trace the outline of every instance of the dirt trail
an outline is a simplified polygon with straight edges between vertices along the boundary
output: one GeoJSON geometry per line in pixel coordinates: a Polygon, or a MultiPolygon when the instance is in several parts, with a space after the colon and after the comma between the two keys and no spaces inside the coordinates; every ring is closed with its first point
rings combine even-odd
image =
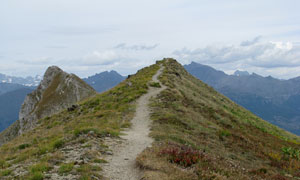
{"type": "MultiPolygon", "coordinates": [[[[148,136],[150,129],[150,123],[151,125],[150,116],[150,110],[148,106],[150,98],[155,96],[167,87],[159,84],[163,87],[159,88],[150,87],[147,93],[138,99],[137,104],[136,113],[134,117],[131,121],[132,127],[126,131],[124,131],[125,135],[121,136],[122,141],[118,143],[118,142],[111,140],[108,144],[112,151],[112,155],[106,157],[106,159],[109,163],[103,167],[104,176],[111,180],[139,180],[142,178],[142,174],[136,166],[136,159],[137,155],[141,153],[147,147],[151,146],[153,139],[148,136]]],[[[157,73],[153,76],[152,80],[155,82],[159,82],[158,77],[162,73],[163,67],[161,66],[157,73]]]]}

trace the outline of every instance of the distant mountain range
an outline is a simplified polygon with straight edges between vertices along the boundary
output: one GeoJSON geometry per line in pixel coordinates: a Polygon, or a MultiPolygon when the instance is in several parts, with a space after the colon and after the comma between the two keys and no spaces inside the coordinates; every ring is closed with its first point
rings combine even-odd
{"type": "Polygon", "coordinates": [[[109,71],[111,72],[106,71],[105,72],[99,73],[89,77],[83,79],[86,83],[93,87],[96,91],[100,93],[105,91],[115,86],[125,79],[126,78],[115,71],[109,71]]]}
{"type": "Polygon", "coordinates": [[[19,89],[25,88],[28,87],[20,84],[8,83],[7,83],[0,83],[0,95],[13,91],[19,89]]]}
{"type": "Polygon", "coordinates": [[[245,71],[237,71],[232,75],[228,75],[209,66],[204,65],[193,62],[190,64],[184,66],[187,71],[196,77],[214,88],[221,93],[230,98],[230,99],[248,109],[260,117],[293,133],[300,135],[300,77],[287,80],[280,80],[270,76],[264,77],[254,73],[252,75],[245,71]]]}
{"type": "Polygon", "coordinates": [[[1,74],[0,72],[0,83],[5,83],[20,84],[26,86],[38,86],[39,82],[41,81],[42,77],[38,75],[34,77],[29,76],[25,78],[12,76],[8,76],[4,74],[1,74]]]}
{"type": "Polygon", "coordinates": [[[24,88],[17,89],[0,95],[0,132],[10,125],[18,119],[18,114],[22,103],[24,102],[25,96],[33,91],[33,88],[27,87],[22,87],[24,88]]]}
{"type": "Polygon", "coordinates": [[[21,105],[22,104],[24,100],[26,95],[34,90],[41,80],[41,76],[37,76],[33,77],[29,76],[25,78],[20,77],[8,76],[0,73],[0,132],[10,125],[18,119],[18,115],[21,105]]]}

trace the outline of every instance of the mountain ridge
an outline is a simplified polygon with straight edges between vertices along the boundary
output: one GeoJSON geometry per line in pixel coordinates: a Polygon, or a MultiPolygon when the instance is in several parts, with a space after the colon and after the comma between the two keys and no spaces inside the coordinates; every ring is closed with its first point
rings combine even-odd
{"type": "Polygon", "coordinates": [[[103,159],[107,155],[114,155],[111,150],[111,144],[126,144],[126,140],[120,139],[122,135],[131,125],[137,106],[136,101],[149,91],[149,87],[160,87],[157,83],[150,81],[162,64],[164,70],[158,79],[167,88],[155,97],[150,99],[149,107],[151,111],[150,117],[151,121],[150,135],[154,140],[151,146],[145,149],[136,159],[136,164],[145,179],[149,180],[154,179],[244,179],[291,179],[300,177],[298,173],[300,163],[297,153],[300,148],[300,138],[259,118],[219,93],[209,86],[191,75],[174,59],[166,58],[153,65],[144,68],[128,78],[112,89],[80,101],[77,107],[66,109],[54,115],[40,119],[36,127],[0,147],[1,176],[6,179],[13,178],[33,179],[38,178],[58,179],[62,178],[77,179],[88,179],[92,177],[100,179],[105,179],[102,169],[106,163],[112,163],[103,159]]]}
{"type": "Polygon", "coordinates": [[[218,91],[262,118],[272,123],[299,135],[300,135],[300,111],[298,111],[296,107],[300,107],[300,104],[292,99],[297,99],[300,94],[300,82],[297,81],[300,77],[287,80],[280,80],[269,76],[267,77],[263,77],[254,73],[247,76],[242,76],[228,75],[221,71],[216,70],[210,67],[193,62],[189,65],[184,66],[190,73],[199,79],[213,87],[218,91]],[[293,101],[293,103],[289,102],[293,101]]]}
{"type": "Polygon", "coordinates": [[[125,79],[127,77],[125,77],[121,75],[117,72],[113,70],[109,71],[106,71],[90,76],[87,78],[83,78],[83,80],[91,86],[98,92],[100,93],[112,88],[113,87],[115,86],[125,79]]]}

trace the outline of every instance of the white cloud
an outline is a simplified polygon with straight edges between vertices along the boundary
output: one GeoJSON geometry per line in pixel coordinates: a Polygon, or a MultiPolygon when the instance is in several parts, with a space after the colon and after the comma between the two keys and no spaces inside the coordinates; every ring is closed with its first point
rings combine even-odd
{"type": "Polygon", "coordinates": [[[258,36],[254,38],[254,39],[249,41],[249,40],[241,42],[241,44],[239,45],[244,46],[248,46],[253,45],[257,43],[261,40],[262,36],[258,36]]]}
{"type": "Polygon", "coordinates": [[[84,57],[83,58],[83,62],[80,63],[83,65],[89,65],[87,66],[96,65],[109,65],[115,63],[121,59],[121,55],[117,54],[115,51],[111,50],[108,50],[104,51],[95,51],[89,54],[84,57]]]}
{"type": "Polygon", "coordinates": [[[207,64],[232,64],[230,63],[242,64],[250,66],[265,68],[293,67],[300,67],[300,46],[295,46],[290,42],[259,42],[260,38],[256,38],[251,41],[245,41],[238,45],[224,45],[218,46],[214,45],[203,48],[192,49],[182,48],[184,49],[174,51],[173,53],[178,59],[182,59],[185,63],[186,62],[194,61],[207,64]]]}
{"type": "Polygon", "coordinates": [[[117,44],[119,45],[115,46],[116,49],[129,50],[141,51],[142,50],[152,50],[158,47],[159,45],[160,44],[148,45],[128,45],[125,43],[120,43],[122,44],[117,44]]]}
{"type": "Polygon", "coordinates": [[[36,58],[33,58],[25,60],[19,60],[15,62],[25,65],[46,65],[53,64],[57,63],[57,60],[56,60],[51,57],[40,57],[36,58]]]}

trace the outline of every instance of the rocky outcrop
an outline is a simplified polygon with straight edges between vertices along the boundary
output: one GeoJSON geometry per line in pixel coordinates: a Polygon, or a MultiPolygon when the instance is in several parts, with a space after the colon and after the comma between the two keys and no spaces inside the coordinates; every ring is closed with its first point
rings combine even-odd
{"type": "Polygon", "coordinates": [[[18,119],[16,122],[15,122],[6,129],[0,133],[0,145],[1,145],[9,141],[15,137],[19,135],[18,134],[20,129],[20,124],[18,119]]]}
{"type": "Polygon", "coordinates": [[[19,113],[19,120],[15,122],[14,127],[19,127],[16,134],[16,128],[10,127],[4,132],[6,136],[2,134],[0,136],[0,143],[6,140],[2,139],[10,139],[17,134],[19,135],[35,127],[39,119],[50,116],[63,110],[71,106],[77,102],[95,94],[97,94],[95,90],[74,74],[69,74],[63,71],[59,68],[55,66],[50,66],[47,70],[44,75],[43,79],[40,83],[36,90],[31,93],[27,95],[19,113]]]}

